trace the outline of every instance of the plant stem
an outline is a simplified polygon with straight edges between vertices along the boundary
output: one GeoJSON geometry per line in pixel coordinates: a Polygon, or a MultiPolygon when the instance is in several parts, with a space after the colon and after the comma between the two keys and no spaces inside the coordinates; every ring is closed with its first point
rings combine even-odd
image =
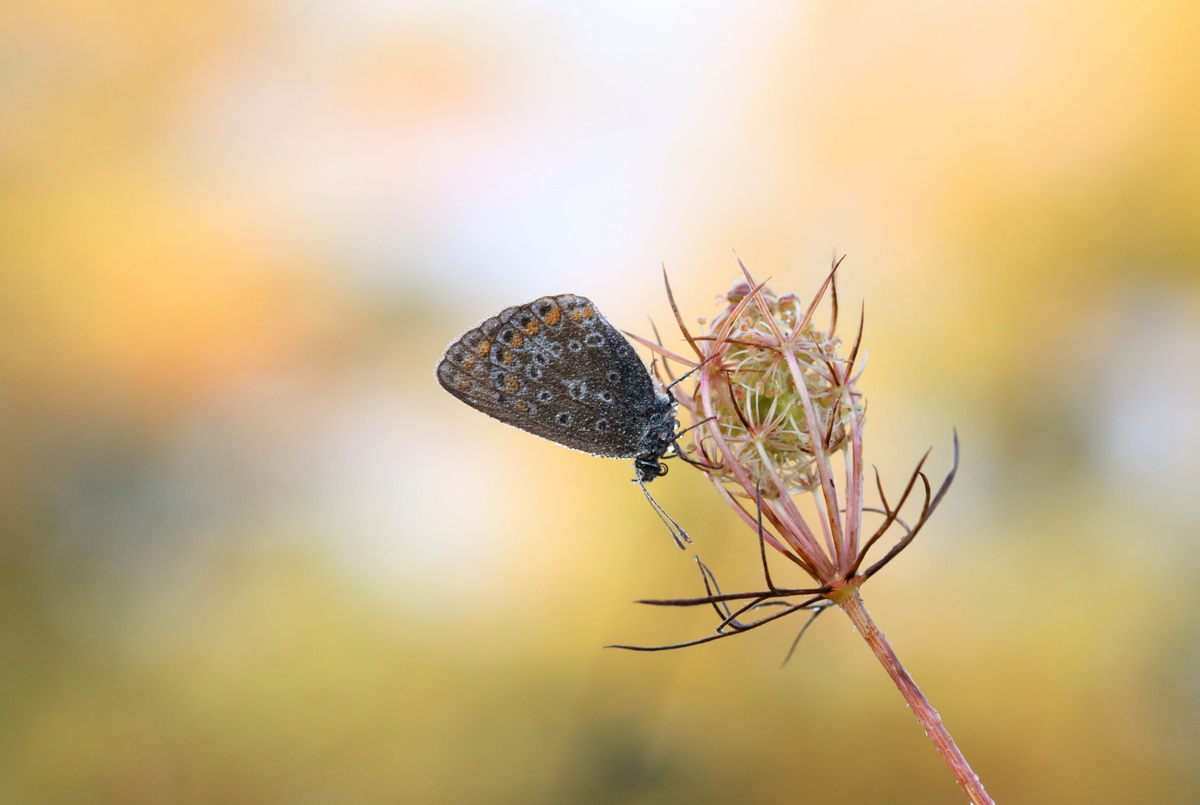
{"type": "Polygon", "coordinates": [[[840,598],[839,605],[868,644],[902,694],[921,725],[947,763],[959,784],[974,805],[994,805],[993,801],[944,726],[938,713],[930,704],[900,662],[884,635],[875,624],[866,609],[856,588],[850,594],[840,598]]]}

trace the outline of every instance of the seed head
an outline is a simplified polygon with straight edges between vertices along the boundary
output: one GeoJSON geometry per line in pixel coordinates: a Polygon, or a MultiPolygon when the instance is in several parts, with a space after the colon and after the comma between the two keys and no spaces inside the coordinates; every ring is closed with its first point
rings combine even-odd
{"type": "MultiPolygon", "coordinates": [[[[864,403],[849,387],[841,339],[817,328],[811,320],[805,322],[806,309],[795,294],[776,295],[763,286],[754,303],[744,304],[753,289],[745,282],[737,282],[725,297],[728,306],[714,318],[702,340],[711,349],[713,372],[720,375],[710,387],[715,424],[737,463],[767,495],[811,491],[819,483],[814,442],[828,455],[847,446],[853,411],[861,425],[864,403]],[[812,404],[813,422],[808,421],[799,382],[812,404]],[[791,352],[799,369],[799,381],[791,369],[784,352],[791,352]]],[[[711,429],[695,430],[692,446],[703,455],[714,455],[716,450],[711,429]]],[[[735,479],[728,465],[712,472],[714,478],[726,483],[735,479]]],[[[691,400],[696,409],[703,409],[704,384],[697,384],[691,400]]]]}
{"type": "Polygon", "coordinates": [[[827,277],[807,305],[793,294],[777,295],[756,281],[739,261],[744,279],[732,285],[723,309],[699,336],[686,328],[667,283],[668,297],[682,334],[695,357],[675,353],[658,343],[634,336],[668,363],[683,365],[697,378],[693,391],[678,398],[693,420],[690,450],[680,451],[680,457],[705,472],[735,513],[757,535],[766,589],[723,594],[712,571],[698,560],[706,596],[687,599],[645,599],[643,603],[664,606],[714,606],[723,618],[713,634],[684,643],[654,647],[623,646],[638,650],[665,650],[725,639],[801,611],[810,612],[810,622],[825,606],[857,600],[857,589],[909,545],[938,506],[956,474],[959,444],[955,435],[952,468],[936,491],[923,469],[928,453],[919,461],[899,494],[889,498],[876,474],[879,505],[865,506],[863,442],[865,403],[856,387],[862,318],[848,354],[836,334],[838,311],[835,277],[841,261],[836,259],[827,277]],[[774,548],[819,585],[799,588],[779,586],[771,577],[766,547],[774,548]],[[877,543],[896,528],[902,532],[898,541],[872,564],[867,558],[877,543]],[[827,299],[831,310],[829,331],[819,330],[813,319],[819,304],[827,299]],[[911,499],[921,503],[915,519],[901,513],[911,499]],[[864,515],[877,519],[864,531],[864,515]],[[797,503],[804,497],[812,502],[803,509],[797,503]]]}

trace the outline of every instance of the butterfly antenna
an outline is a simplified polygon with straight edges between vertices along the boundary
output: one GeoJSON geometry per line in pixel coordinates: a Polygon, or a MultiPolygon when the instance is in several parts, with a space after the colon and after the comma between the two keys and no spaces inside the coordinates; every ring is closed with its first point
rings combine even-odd
{"type": "Polygon", "coordinates": [[[674,436],[676,441],[681,437],[701,426],[717,419],[717,416],[711,416],[693,424],[675,433],[674,436]]]}
{"type": "Polygon", "coordinates": [[[709,356],[678,378],[674,380],[666,387],[666,391],[669,393],[673,388],[704,367],[705,364],[715,356],[709,356]]]}
{"type": "Polygon", "coordinates": [[[687,533],[665,510],[653,497],[642,481],[638,480],[636,482],[652,507],[670,533],[676,544],[681,549],[686,549],[686,544],[694,542],[687,533]]]}

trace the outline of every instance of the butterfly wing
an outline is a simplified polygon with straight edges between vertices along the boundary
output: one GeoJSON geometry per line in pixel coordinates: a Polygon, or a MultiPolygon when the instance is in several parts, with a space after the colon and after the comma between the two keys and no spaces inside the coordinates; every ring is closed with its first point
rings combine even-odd
{"type": "Polygon", "coordinates": [[[506,309],[465,334],[449,346],[437,368],[439,384],[458,399],[500,421],[568,447],[606,457],[632,458],[646,452],[654,425],[660,429],[663,412],[671,413],[671,403],[655,392],[653,381],[634,349],[585,297],[568,294],[540,298],[529,304],[506,309]]]}

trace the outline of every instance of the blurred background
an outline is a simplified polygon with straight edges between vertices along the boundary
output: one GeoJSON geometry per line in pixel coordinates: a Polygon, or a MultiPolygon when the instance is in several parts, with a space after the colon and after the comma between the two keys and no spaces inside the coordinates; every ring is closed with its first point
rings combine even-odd
{"type": "MultiPolygon", "coordinates": [[[[621,329],[672,331],[658,271],[665,262],[686,317],[711,316],[737,273],[733,250],[777,291],[811,295],[837,249],[846,310],[866,299],[867,455],[893,489],[930,444],[935,473],[947,469],[952,426],[964,442],[960,479],[920,541],[864,589],[867,604],[999,803],[1198,803],[1200,789],[1200,9],[1184,2],[621,2],[332,0],[192,2],[9,0],[0,11],[0,802],[75,803],[960,803],[964,798],[871,653],[837,611],[818,620],[786,670],[778,667],[794,631],[786,625],[684,652],[643,656],[601,648],[612,642],[675,642],[707,633],[712,613],[647,610],[633,598],[697,594],[699,580],[630,481],[630,466],[565,450],[489,420],[438,389],[432,369],[446,343],[499,308],[550,293],[584,293],[621,329]]],[[[679,466],[653,488],[729,588],[756,584],[756,544],[697,472],[679,466]]]]}

